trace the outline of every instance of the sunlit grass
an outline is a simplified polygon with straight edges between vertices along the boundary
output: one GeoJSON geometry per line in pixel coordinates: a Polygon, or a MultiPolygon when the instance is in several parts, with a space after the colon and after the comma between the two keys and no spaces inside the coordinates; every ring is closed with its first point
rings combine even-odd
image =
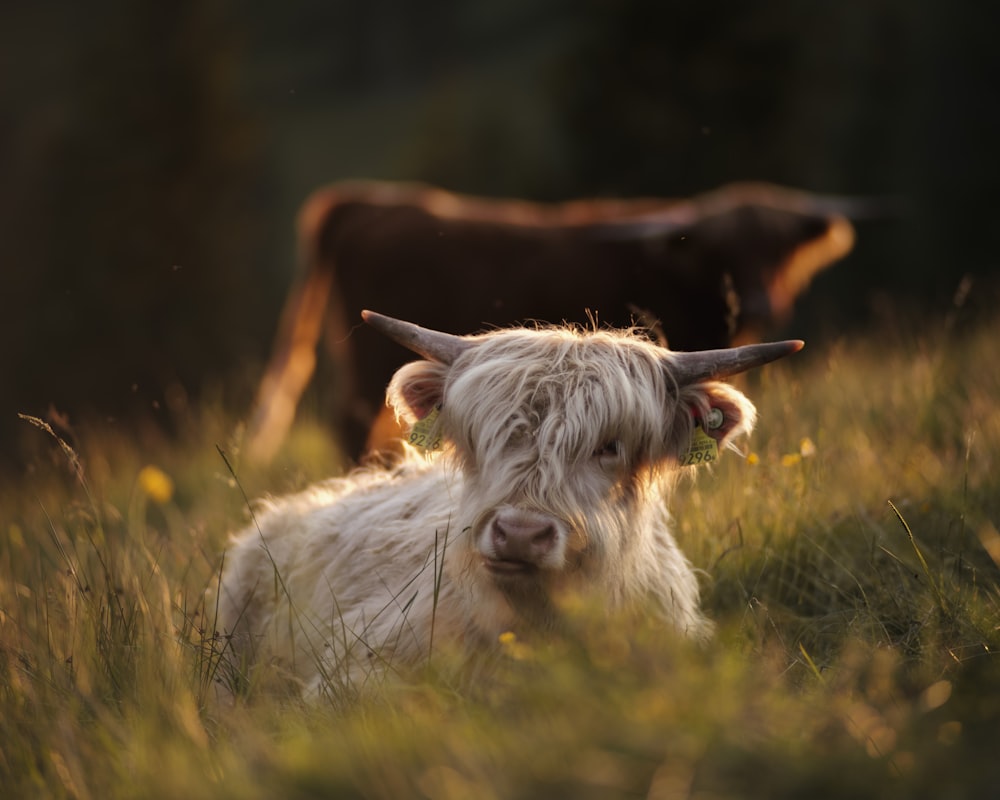
{"type": "Polygon", "coordinates": [[[892,337],[815,347],[746,379],[762,418],[744,458],[729,452],[716,467],[679,484],[673,507],[680,544],[704,574],[705,606],[718,624],[717,637],[702,649],[639,623],[584,613],[572,632],[549,644],[504,637],[495,663],[458,664],[443,647],[426,671],[387,684],[358,704],[309,706],[266,681],[243,686],[237,704],[217,702],[217,686],[234,676],[205,605],[228,533],[246,523],[244,496],[293,490],[340,469],[337,450],[318,426],[301,424],[274,465],[261,471],[244,463],[237,423],[207,408],[183,428],[177,442],[82,434],[72,447],[83,469],[76,473],[60,446],[25,479],[0,487],[0,797],[641,797],[986,796],[998,779],[1000,603],[1000,370],[992,369],[1000,321],[959,337],[938,328],[910,341],[892,337]]]}

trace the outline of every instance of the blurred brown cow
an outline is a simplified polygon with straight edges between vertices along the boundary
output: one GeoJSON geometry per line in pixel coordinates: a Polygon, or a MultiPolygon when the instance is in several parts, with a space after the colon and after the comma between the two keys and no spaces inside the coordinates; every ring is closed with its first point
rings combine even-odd
{"type": "Polygon", "coordinates": [[[406,350],[356,323],[363,308],[373,307],[431,328],[467,333],[527,320],[584,322],[591,315],[610,326],[647,325],[675,350],[709,349],[750,342],[788,317],[795,299],[817,272],[849,253],[854,241],[850,202],[760,183],[733,184],[689,199],[593,199],[551,204],[466,197],[423,185],[364,182],[332,185],[308,198],[299,215],[300,247],[305,269],[286,302],[271,360],[260,387],[249,430],[249,452],[262,460],[272,456],[290,427],[299,399],[315,371],[317,343],[323,334],[336,370],[338,399],[331,418],[347,455],[356,459],[368,450],[386,449],[399,433],[384,411],[385,388],[395,369],[407,360],[406,350]]]}

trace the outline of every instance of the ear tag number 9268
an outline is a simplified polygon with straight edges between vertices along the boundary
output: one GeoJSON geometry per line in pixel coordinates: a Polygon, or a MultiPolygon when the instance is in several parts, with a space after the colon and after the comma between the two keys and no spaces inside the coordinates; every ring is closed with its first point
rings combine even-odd
{"type": "Polygon", "coordinates": [[[440,430],[436,430],[441,406],[437,405],[427,415],[413,424],[409,434],[408,440],[411,445],[425,452],[432,452],[441,448],[442,442],[442,436],[440,430]]]}

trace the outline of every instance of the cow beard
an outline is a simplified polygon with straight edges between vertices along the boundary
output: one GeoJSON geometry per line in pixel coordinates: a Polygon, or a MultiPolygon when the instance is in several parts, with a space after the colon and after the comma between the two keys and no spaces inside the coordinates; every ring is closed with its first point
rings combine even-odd
{"type": "Polygon", "coordinates": [[[495,584],[515,615],[522,633],[558,634],[567,632],[567,611],[575,606],[573,599],[576,595],[568,588],[565,574],[546,575],[544,571],[529,577],[496,580],[495,584]]]}

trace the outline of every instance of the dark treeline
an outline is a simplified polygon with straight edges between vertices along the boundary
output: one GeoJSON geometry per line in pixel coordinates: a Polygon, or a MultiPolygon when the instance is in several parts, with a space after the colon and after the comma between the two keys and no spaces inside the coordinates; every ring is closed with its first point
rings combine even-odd
{"type": "Polygon", "coordinates": [[[0,244],[3,250],[0,317],[0,436],[7,446],[40,435],[16,418],[16,411],[45,416],[54,411],[78,422],[82,413],[118,421],[148,414],[166,422],[170,405],[181,408],[186,394],[223,375],[253,348],[264,347],[268,337],[259,322],[270,308],[261,280],[264,224],[270,215],[262,196],[259,131],[238,92],[241,69],[235,28],[220,3],[189,0],[167,6],[111,0],[85,4],[49,1],[35,4],[5,4],[0,14],[3,139],[0,153],[0,244]]]}
{"type": "Polygon", "coordinates": [[[200,391],[225,387],[234,408],[245,408],[294,267],[294,210],[312,188],[347,176],[429,180],[459,191],[554,200],[583,195],[687,195],[734,180],[763,179],[817,191],[886,198],[895,218],[861,222],[858,248],[846,263],[824,275],[804,301],[800,325],[821,333],[868,320],[886,297],[912,309],[943,310],[963,274],[988,284],[998,266],[988,231],[998,208],[994,195],[1000,164],[993,151],[1000,129],[993,37],[1000,13],[993,5],[867,0],[682,3],[662,0],[369,2],[184,0],[170,4],[44,0],[0,8],[0,435],[0,451],[9,462],[28,431],[16,412],[128,420],[148,414],[165,423],[200,391]]]}

